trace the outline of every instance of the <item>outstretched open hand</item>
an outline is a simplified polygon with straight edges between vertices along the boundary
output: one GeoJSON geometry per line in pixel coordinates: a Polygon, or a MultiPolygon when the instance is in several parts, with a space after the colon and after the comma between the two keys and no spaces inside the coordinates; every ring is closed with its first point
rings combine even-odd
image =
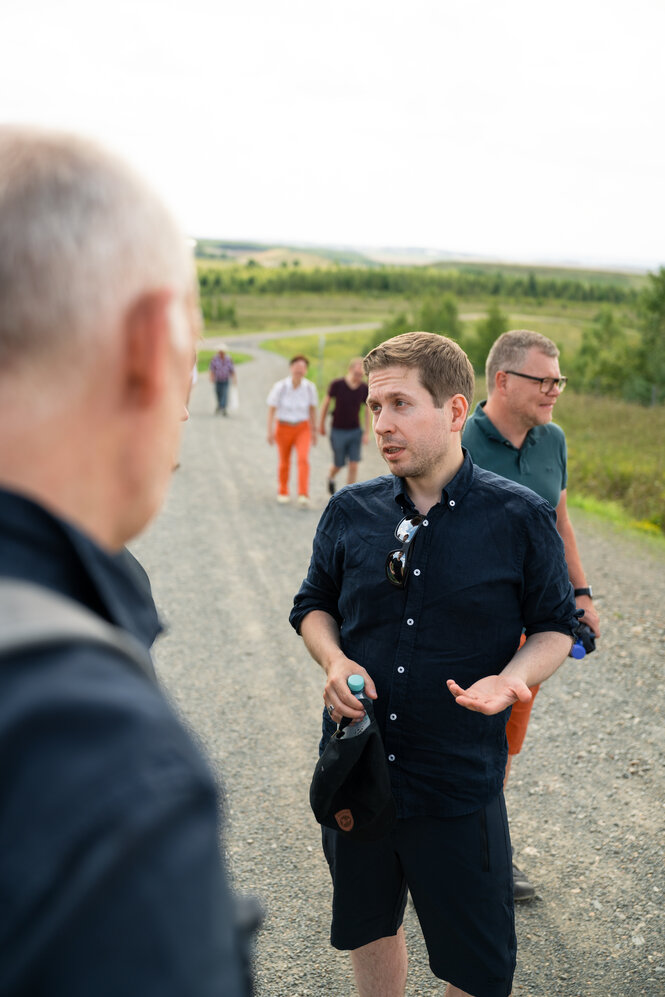
{"type": "Polygon", "coordinates": [[[501,675],[496,675],[483,678],[472,684],[468,689],[464,689],[451,679],[446,682],[449,690],[456,700],[457,704],[470,710],[489,715],[493,715],[503,711],[517,701],[528,702],[532,699],[532,694],[527,685],[520,678],[501,675]]]}

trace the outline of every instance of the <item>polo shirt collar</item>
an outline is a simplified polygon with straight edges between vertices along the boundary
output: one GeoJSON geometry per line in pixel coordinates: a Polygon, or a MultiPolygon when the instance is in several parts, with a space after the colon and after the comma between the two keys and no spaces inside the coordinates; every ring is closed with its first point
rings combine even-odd
{"type": "Polygon", "coordinates": [[[505,437],[500,432],[485,413],[484,408],[486,404],[486,399],[477,404],[473,415],[474,423],[486,437],[516,451],[535,445],[544,432],[544,427],[540,426],[532,427],[527,433],[521,448],[517,448],[505,437]]]}

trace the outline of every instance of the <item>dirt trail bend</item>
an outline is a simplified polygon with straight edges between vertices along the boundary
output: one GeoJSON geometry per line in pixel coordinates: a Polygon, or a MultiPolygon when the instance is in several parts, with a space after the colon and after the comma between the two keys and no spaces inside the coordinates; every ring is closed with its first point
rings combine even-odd
{"type": "MultiPolygon", "coordinates": [[[[214,415],[213,389],[203,374],[192,394],[190,422],[185,426],[181,459],[164,512],[134,548],[151,575],[157,603],[169,629],[156,646],[156,663],[161,679],[222,775],[226,791],[226,843],[236,888],[263,896],[269,915],[258,945],[258,997],[350,997],[354,992],[347,956],[329,948],[330,880],[307,797],[319,736],[323,676],[287,623],[292,597],[306,571],[315,527],[326,500],[325,479],[331,451],[324,438],[312,452],[312,509],[276,505],[276,452],[266,442],[266,396],[272,382],[288,373],[285,360],[256,348],[258,338],[228,336],[225,341],[256,358],[239,368],[240,409],[227,419],[214,415]]],[[[519,950],[514,997],[632,997],[665,995],[664,759],[665,556],[578,515],[574,520],[588,575],[597,593],[605,632],[599,650],[581,663],[566,663],[540,692],[524,751],[515,764],[507,798],[516,858],[539,888],[539,899],[516,910],[519,950]]],[[[407,997],[443,994],[444,987],[432,977],[412,909],[407,910],[406,926],[410,955],[407,997]]],[[[361,468],[365,478],[385,471],[371,445],[361,468]]]]}

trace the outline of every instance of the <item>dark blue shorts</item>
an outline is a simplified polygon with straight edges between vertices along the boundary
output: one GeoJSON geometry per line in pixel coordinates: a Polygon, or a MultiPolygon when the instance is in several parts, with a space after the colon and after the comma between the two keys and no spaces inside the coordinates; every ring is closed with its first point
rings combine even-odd
{"type": "Polygon", "coordinates": [[[333,452],[333,458],[334,466],[340,468],[345,466],[347,459],[351,462],[359,462],[361,458],[362,428],[354,429],[333,429],[331,431],[331,444],[333,452]]]}
{"type": "Polygon", "coordinates": [[[511,991],[516,955],[510,842],[503,793],[477,813],[449,819],[413,818],[399,820],[394,831],[377,843],[354,843],[337,832],[323,827],[323,844],[334,884],[331,942],[336,949],[352,950],[383,937],[395,935],[403,920],[408,888],[418,916],[429,955],[430,966],[435,976],[479,997],[508,997],[511,991]]]}

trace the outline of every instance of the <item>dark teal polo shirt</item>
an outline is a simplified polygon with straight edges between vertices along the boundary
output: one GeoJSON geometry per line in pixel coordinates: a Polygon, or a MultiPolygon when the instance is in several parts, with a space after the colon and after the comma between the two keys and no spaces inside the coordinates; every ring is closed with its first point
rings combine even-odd
{"type": "Polygon", "coordinates": [[[560,427],[553,423],[537,426],[529,430],[521,448],[517,448],[499,432],[484,412],[485,401],[479,403],[467,421],[462,438],[463,445],[468,449],[475,464],[529,488],[548,501],[556,509],[561,493],[567,486],[567,455],[565,435],[560,427]]]}

